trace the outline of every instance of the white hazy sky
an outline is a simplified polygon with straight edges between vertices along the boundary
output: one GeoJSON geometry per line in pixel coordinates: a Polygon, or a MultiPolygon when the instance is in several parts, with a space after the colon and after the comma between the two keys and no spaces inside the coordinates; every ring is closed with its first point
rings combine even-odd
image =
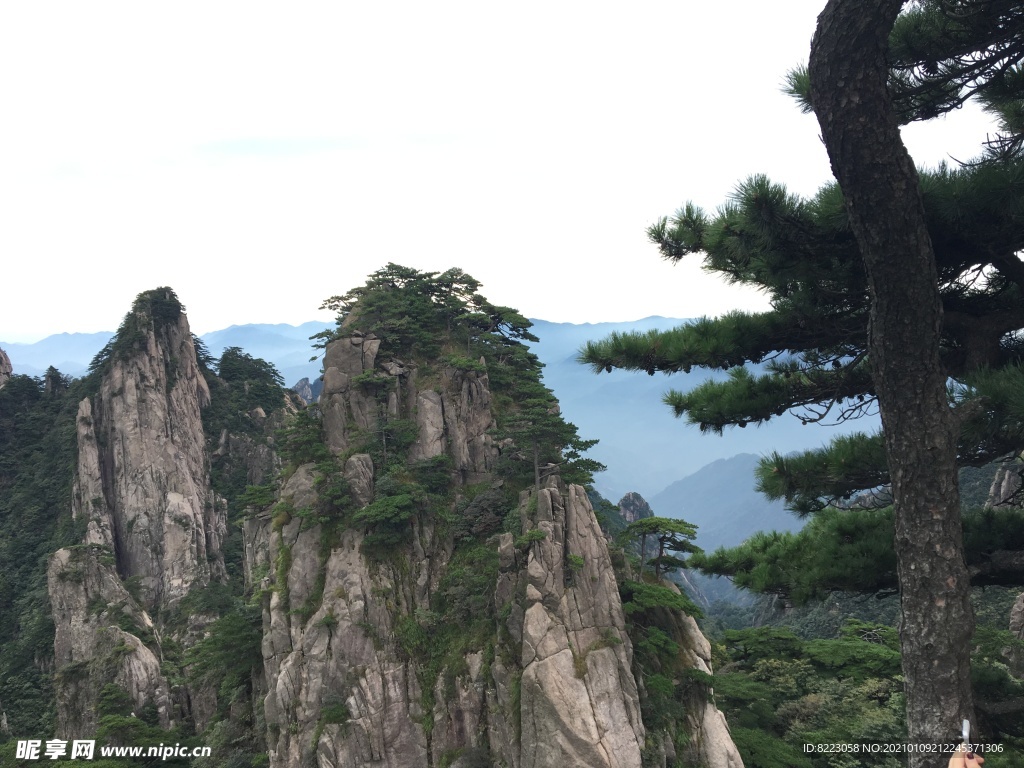
{"type": "MultiPolygon", "coordinates": [[[[821,0],[638,3],[520,2],[142,3],[83,2],[3,3],[0,15],[0,340],[29,342],[54,332],[114,330],[137,293],[163,284],[176,288],[198,333],[247,322],[298,322],[327,317],[316,309],[326,296],[347,291],[389,260],[428,271],[459,266],[482,281],[489,299],[548,320],[582,322],[720,313],[731,308],[762,308],[763,297],[723,285],[691,264],[668,266],[646,240],[645,227],[689,198],[713,210],[745,176],[760,171],[806,195],[831,177],[813,116],[802,115],[780,88],[786,70],[805,60],[821,0]]],[[[920,163],[974,155],[987,125],[977,113],[965,112],[909,130],[908,143],[920,163]]]]}

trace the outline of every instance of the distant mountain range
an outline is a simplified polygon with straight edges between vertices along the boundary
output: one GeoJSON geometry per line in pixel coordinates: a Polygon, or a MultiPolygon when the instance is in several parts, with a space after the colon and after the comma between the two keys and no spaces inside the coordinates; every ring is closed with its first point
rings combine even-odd
{"type": "MultiPolygon", "coordinates": [[[[564,416],[578,426],[581,437],[601,440],[590,454],[609,468],[596,478],[596,488],[607,498],[616,500],[629,491],[639,492],[651,501],[658,515],[687,517],[669,494],[670,488],[713,462],[743,454],[761,454],[776,450],[784,453],[822,445],[835,431],[813,426],[804,427],[795,418],[784,416],[763,427],[727,431],[724,436],[701,435],[697,429],[674,417],[660,399],[669,388],[687,390],[710,378],[723,378],[725,373],[700,371],[668,377],[617,371],[595,374],[575,361],[577,351],[587,340],[601,338],[614,331],[641,331],[672,328],[686,320],[651,316],[638,321],[589,324],[556,323],[535,319],[533,331],[541,339],[533,348],[545,365],[544,380],[559,398],[564,416]]],[[[314,381],[320,374],[320,361],[309,362],[315,352],[308,337],[334,324],[310,321],[298,326],[283,324],[236,325],[200,336],[212,355],[219,356],[226,347],[237,346],[252,355],[273,362],[290,386],[304,377],[314,381]]],[[[93,357],[114,334],[110,333],[72,334],[64,332],[32,344],[0,343],[11,359],[15,373],[40,376],[50,364],[69,375],[83,375],[93,357]]],[[[723,469],[722,485],[730,486],[747,482],[723,469]]],[[[856,422],[851,426],[863,430],[877,429],[877,419],[856,422]]],[[[767,503],[752,491],[745,504],[767,503]]],[[[749,524],[762,528],[755,514],[749,524]]],[[[740,473],[739,465],[726,464],[740,473]]],[[[693,504],[700,496],[693,495],[689,500],[693,504]]]]}
{"type": "Polygon", "coordinates": [[[760,457],[754,454],[744,453],[725,459],[719,459],[703,467],[695,473],[675,482],[648,500],[654,514],[663,517],[682,518],[698,527],[696,544],[709,552],[723,546],[729,547],[738,545],[755,530],[797,531],[803,522],[785,509],[782,502],[768,500],[755,490],[754,472],[760,457]]]}

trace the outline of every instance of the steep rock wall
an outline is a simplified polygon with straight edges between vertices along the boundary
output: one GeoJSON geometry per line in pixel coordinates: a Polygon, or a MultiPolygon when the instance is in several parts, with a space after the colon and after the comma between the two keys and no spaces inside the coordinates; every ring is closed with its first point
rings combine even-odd
{"type": "Polygon", "coordinates": [[[155,705],[161,726],[168,728],[174,724],[169,685],[161,672],[158,657],[137,635],[144,635],[153,644],[154,623],[128,592],[109,564],[109,553],[100,546],[84,545],[76,548],[60,550],[51,557],[48,568],[48,587],[56,630],[55,647],[57,706],[57,735],[61,738],[81,738],[94,736],[97,725],[96,703],[104,684],[113,683],[128,692],[137,710],[147,705],[155,705]],[[133,627],[135,634],[125,631],[120,625],[133,627]]]}
{"type": "Polygon", "coordinates": [[[205,584],[212,576],[223,576],[223,562],[220,547],[227,523],[213,504],[200,411],[210,400],[209,388],[200,372],[186,316],[180,313],[176,321],[150,328],[133,353],[112,359],[95,398],[83,403],[79,414],[80,457],[74,511],[88,520],[90,540],[113,547],[120,575],[138,580],[143,603],[149,609],[178,602],[194,584],[205,584]]]}
{"type": "Polygon", "coordinates": [[[525,768],[543,768],[566,765],[582,765],[619,767],[639,766],[646,732],[641,720],[637,685],[632,670],[632,651],[608,549],[584,490],[578,486],[564,487],[552,477],[533,502],[528,496],[521,505],[525,535],[534,530],[539,537],[530,547],[524,565],[516,555],[512,534],[504,534],[499,542],[502,564],[507,568],[498,584],[498,605],[510,604],[509,632],[520,648],[522,736],[517,764],[525,768]]]}
{"type": "MultiPolygon", "coordinates": [[[[519,768],[570,766],[640,768],[646,741],[630,640],[607,544],[584,490],[550,476],[538,492],[523,492],[518,509],[522,536],[494,535],[485,544],[499,559],[492,591],[495,616],[491,636],[438,669],[410,639],[429,645],[440,632],[431,609],[452,563],[454,542],[423,509],[410,522],[410,538],[396,557],[370,561],[363,552],[364,535],[358,525],[332,533],[311,514],[276,517],[270,511],[249,519],[244,530],[247,580],[264,593],[264,706],[272,766],[276,768],[390,766],[501,765],[519,768]]],[[[386,419],[414,421],[417,432],[407,455],[412,463],[448,456],[454,484],[485,497],[502,485],[493,473],[499,453],[490,435],[495,423],[486,371],[444,368],[427,376],[414,365],[382,358],[379,340],[360,336],[333,341],[326,349],[322,418],[325,442],[338,459],[357,507],[372,503],[378,470],[369,454],[352,452],[386,419]]],[[[721,714],[705,701],[695,706],[693,727],[706,765],[742,767],[721,714]]],[[[287,510],[318,510],[317,469],[311,464],[299,466],[280,490],[280,501],[287,510]]],[[[690,621],[706,652],[694,654],[694,665],[708,669],[707,643],[690,621]]]]}
{"type": "MultiPolygon", "coordinates": [[[[172,702],[172,688],[160,669],[160,633],[150,616],[174,606],[192,589],[224,575],[221,541],[227,527],[223,507],[213,503],[200,409],[209,402],[210,393],[198,365],[188,322],[172,294],[153,292],[141,295],[104,363],[96,394],[80,403],[77,419],[78,458],[73,487],[72,514],[86,524],[83,544],[57,551],[48,566],[48,591],[54,617],[58,732],[62,737],[88,737],[96,731],[97,703],[103,687],[112,683],[129,694],[136,708],[155,707],[162,727],[172,727],[180,713],[191,709],[188,692],[172,702]],[[163,314],[156,320],[148,300],[162,303],[163,314]]],[[[202,709],[202,696],[196,694],[194,704],[202,709]]]]}
{"type": "Polygon", "coordinates": [[[13,370],[11,362],[7,354],[4,350],[0,349],[0,388],[2,388],[10,378],[13,373],[13,370]]]}

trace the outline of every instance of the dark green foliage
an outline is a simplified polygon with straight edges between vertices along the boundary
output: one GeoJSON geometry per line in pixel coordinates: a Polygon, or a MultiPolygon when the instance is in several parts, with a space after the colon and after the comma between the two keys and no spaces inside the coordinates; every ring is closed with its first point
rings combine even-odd
{"type": "Polygon", "coordinates": [[[561,477],[568,482],[584,485],[591,484],[593,474],[605,468],[599,462],[583,457],[583,453],[596,444],[596,440],[582,440],[578,435],[576,426],[561,418],[558,403],[553,394],[535,377],[524,377],[515,384],[514,397],[506,400],[508,406],[499,413],[497,439],[502,440],[510,439],[517,450],[505,450],[502,455],[504,472],[525,480],[531,471],[535,489],[539,489],[541,480],[555,465],[561,477]]]}
{"type": "Polygon", "coordinates": [[[733,724],[730,729],[733,740],[744,759],[744,765],[750,768],[814,768],[814,763],[796,747],[784,741],[777,736],[758,728],[748,728],[733,724]]]}
{"type": "Polygon", "coordinates": [[[687,701],[695,694],[700,698],[707,697],[709,680],[699,680],[693,676],[689,657],[676,641],[680,631],[678,612],[700,617],[700,611],[685,595],[668,586],[620,579],[619,588],[627,623],[627,629],[634,645],[634,663],[636,676],[642,681],[641,714],[650,737],[659,732],[666,733],[678,743],[686,734],[687,701]]]}
{"type": "MultiPolygon", "coordinates": [[[[803,743],[815,744],[899,741],[903,737],[901,685],[898,681],[899,659],[894,631],[888,627],[856,623],[846,626],[842,639],[805,642],[786,629],[768,628],[725,632],[724,644],[715,646],[716,668],[731,670],[714,676],[715,697],[719,707],[728,715],[733,736],[747,766],[832,766],[835,755],[802,753],[803,743]]],[[[900,763],[873,756],[870,764],[896,767],[900,763]]]]}
{"type": "Polygon", "coordinates": [[[494,631],[495,623],[494,588],[498,575],[498,554],[495,546],[483,543],[467,543],[455,549],[433,597],[430,610],[419,610],[413,615],[401,615],[395,618],[394,639],[402,654],[417,663],[418,675],[423,697],[421,704],[428,714],[421,724],[428,733],[433,726],[434,687],[441,675],[450,691],[456,677],[468,673],[464,654],[483,650],[486,664],[494,659],[494,631]]]}
{"type": "Polygon", "coordinates": [[[283,379],[272,364],[248,354],[237,347],[226,348],[216,365],[216,376],[212,367],[205,367],[204,371],[211,393],[211,402],[202,412],[204,430],[210,439],[218,439],[222,430],[226,429],[232,434],[248,434],[264,438],[258,425],[249,414],[259,407],[268,415],[285,405],[285,394],[283,388],[283,379]]]}
{"type": "Polygon", "coordinates": [[[456,505],[452,529],[456,541],[478,541],[502,530],[505,516],[510,508],[514,509],[515,505],[502,487],[490,487],[472,496],[464,498],[456,505]]]}
{"type": "Polygon", "coordinates": [[[404,542],[410,527],[410,523],[416,511],[416,499],[418,495],[410,488],[413,492],[402,492],[391,495],[381,496],[353,515],[353,522],[366,526],[367,532],[363,542],[364,551],[368,554],[374,553],[378,556],[385,554],[391,548],[404,542]]]}
{"type": "MultiPolygon", "coordinates": [[[[1022,105],[1024,97],[1024,78],[1022,72],[1024,25],[1019,6],[1011,0],[994,0],[953,4],[934,0],[925,0],[907,6],[890,32],[888,59],[890,65],[889,86],[900,121],[906,123],[933,118],[959,108],[969,99],[976,98],[1000,125],[994,136],[986,136],[984,161],[1011,161],[1020,158],[1024,128],[1022,105]]],[[[789,74],[787,90],[799,100],[804,111],[811,111],[808,68],[802,66],[789,74]]]]}
{"type": "MultiPolygon", "coordinates": [[[[214,361],[203,348],[197,348],[197,356],[210,390],[211,402],[203,409],[201,414],[208,452],[211,456],[210,477],[213,491],[227,502],[230,522],[238,522],[249,508],[261,510],[274,501],[273,477],[253,475],[249,453],[268,443],[268,428],[264,419],[250,415],[258,407],[270,418],[286,404],[282,386],[283,380],[272,364],[249,355],[235,346],[225,350],[218,361],[214,361]],[[229,436],[229,449],[226,453],[217,450],[225,430],[229,436]]],[[[222,545],[227,573],[235,595],[240,595],[243,581],[242,560],[244,556],[240,530],[237,525],[230,525],[222,545]]]]}
{"type": "Polygon", "coordinates": [[[603,532],[614,540],[625,530],[628,523],[620,514],[619,507],[600,495],[592,486],[587,486],[587,494],[595,513],[596,517],[603,532]]]}
{"type": "Polygon", "coordinates": [[[695,554],[703,551],[692,543],[696,536],[696,526],[679,519],[655,517],[645,517],[630,523],[620,535],[620,541],[625,544],[640,540],[640,568],[653,565],[657,582],[664,573],[687,567],[687,561],[667,553],[682,553],[695,554]],[[651,558],[647,558],[647,548],[648,540],[652,541],[656,549],[651,558]]]}
{"type": "Polygon", "coordinates": [[[242,494],[237,497],[237,505],[241,508],[263,509],[273,504],[276,497],[276,486],[272,484],[252,486],[246,486],[242,494]]]}
{"type": "Polygon", "coordinates": [[[233,610],[236,606],[236,598],[235,591],[230,585],[214,581],[202,587],[193,587],[177,606],[177,614],[182,617],[189,617],[195,615],[204,615],[221,616],[233,610]]]}
{"type": "Polygon", "coordinates": [[[237,689],[251,690],[253,675],[262,670],[262,608],[236,601],[226,613],[208,628],[207,635],[189,650],[185,658],[189,678],[212,686],[219,691],[219,702],[222,707],[227,706],[233,699],[237,689]]]}
{"type": "Polygon", "coordinates": [[[703,612],[684,594],[670,587],[645,582],[625,581],[619,585],[620,593],[623,603],[623,608],[627,615],[642,614],[649,616],[656,613],[660,609],[665,609],[682,612],[694,617],[700,617],[703,612]]]}
{"type": "Polygon", "coordinates": [[[148,334],[152,332],[159,336],[165,334],[168,326],[177,325],[185,310],[174,291],[167,286],[143,292],[136,297],[131,310],[125,317],[114,336],[92,360],[89,367],[90,374],[101,374],[107,369],[108,363],[114,360],[125,360],[140,350],[148,334]]]}
{"type": "MultiPolygon", "coordinates": [[[[899,740],[903,729],[898,631],[885,622],[897,620],[897,600],[879,600],[866,596],[834,595],[824,602],[777,614],[771,619],[776,625],[714,634],[715,670],[728,670],[714,677],[715,700],[728,716],[732,733],[746,764],[775,764],[758,751],[812,743],[899,740]]],[[[978,718],[973,727],[985,742],[1005,745],[998,764],[1017,765],[1021,745],[1015,741],[1022,728],[1022,711],[1016,705],[1024,694],[1011,669],[1024,646],[1004,629],[1017,591],[988,588],[974,590],[972,600],[978,621],[972,656],[972,678],[978,718]]],[[[649,654],[646,641],[634,641],[637,655],[649,654]]],[[[813,765],[828,765],[825,756],[810,755],[813,765]]]]}
{"type": "Polygon", "coordinates": [[[97,714],[101,717],[108,715],[129,715],[134,708],[134,704],[129,694],[122,688],[115,684],[111,683],[104,686],[97,699],[97,714]]]}
{"type": "Polygon", "coordinates": [[[980,467],[965,467],[960,470],[959,483],[962,509],[966,510],[979,509],[985,506],[988,499],[988,495],[997,471],[1001,465],[994,463],[980,467]]]}
{"type": "Polygon", "coordinates": [[[312,462],[319,462],[331,459],[331,455],[324,442],[319,407],[312,405],[295,414],[288,427],[279,434],[279,450],[282,457],[293,467],[312,462]]]}
{"type": "Polygon", "coordinates": [[[46,659],[52,659],[54,632],[46,586],[46,567],[49,554],[58,548],[78,543],[83,535],[82,524],[70,520],[72,479],[76,458],[75,421],[79,402],[86,392],[82,382],[71,382],[51,368],[43,379],[14,375],[0,391],[0,564],[0,693],[0,702],[4,702],[12,733],[24,734],[54,733],[53,691],[50,673],[44,671],[46,659]]]}
{"type": "Polygon", "coordinates": [[[498,574],[498,554],[495,545],[478,543],[458,550],[449,565],[439,585],[437,611],[449,622],[465,626],[494,613],[494,588],[498,574]]]}
{"type": "Polygon", "coordinates": [[[378,450],[370,452],[378,466],[387,466],[391,463],[403,464],[409,449],[415,442],[418,435],[418,429],[413,419],[393,418],[385,421],[380,425],[379,440],[376,446],[378,450]]]}
{"type": "MultiPolygon", "coordinates": [[[[99,694],[97,702],[98,727],[95,737],[98,746],[104,745],[142,747],[144,756],[136,759],[135,765],[152,766],[164,765],[185,768],[190,765],[189,759],[181,758],[163,758],[159,756],[145,756],[149,748],[177,744],[188,747],[199,746],[199,740],[185,734],[180,726],[166,732],[160,728],[155,704],[151,702],[138,709],[128,692],[116,684],[111,683],[104,686],[99,694]]],[[[95,764],[103,764],[103,760],[95,764]]]]}
{"type": "MultiPolygon", "coordinates": [[[[322,343],[354,331],[375,335],[381,342],[382,355],[439,363],[457,376],[476,376],[486,373],[497,411],[499,440],[512,437],[517,449],[505,451],[503,472],[516,465],[524,472],[532,467],[536,481],[542,464],[556,464],[564,480],[588,484],[591,475],[604,467],[582,454],[596,442],[581,440],[575,427],[561,419],[553,394],[540,383],[541,364],[522,342],[538,340],[529,331],[530,321],[512,309],[491,304],[478,292],[480,283],[459,269],[451,269],[442,273],[422,272],[392,263],[370,275],[367,284],[327,300],[322,307],[338,312],[338,329],[318,335],[322,343]]],[[[388,466],[394,458],[404,462],[406,451],[417,435],[412,421],[382,417],[368,449],[378,466],[388,466]]],[[[386,401],[391,378],[370,370],[352,379],[354,384],[386,401]]]]}
{"type": "Polygon", "coordinates": [[[514,540],[515,547],[522,550],[527,550],[534,543],[542,540],[547,537],[547,531],[537,528],[533,528],[528,530],[522,535],[518,537],[514,540]]]}
{"type": "Polygon", "coordinates": [[[976,694],[976,707],[983,720],[981,725],[993,741],[1004,742],[1014,747],[1024,761],[1024,707],[1020,706],[1024,698],[1024,682],[1021,678],[1021,673],[1024,669],[1024,642],[1007,630],[989,625],[979,627],[974,636],[975,649],[972,658],[972,684],[976,694]]]}
{"type": "MultiPolygon", "coordinates": [[[[521,345],[521,340],[537,341],[528,331],[530,322],[510,308],[491,305],[478,292],[480,283],[459,269],[451,269],[442,273],[422,272],[392,263],[372,274],[365,285],[326,300],[321,307],[338,312],[338,325],[368,333],[373,332],[395,356],[417,354],[425,358],[437,358],[447,342],[467,351],[465,357],[458,354],[456,368],[476,369],[471,355],[479,353],[481,347],[493,350],[508,345],[521,345]]],[[[326,332],[317,337],[326,342],[338,334],[326,332]]]]}
{"type": "MultiPolygon", "coordinates": [[[[761,462],[756,472],[757,490],[770,499],[785,499],[788,508],[801,516],[820,511],[831,504],[838,505],[849,500],[853,494],[882,486],[888,479],[884,445],[880,434],[855,433],[833,438],[828,451],[815,450],[785,455],[774,452],[761,462]]],[[[889,501],[889,494],[882,494],[883,504],[889,501]]]]}
{"type": "Polygon", "coordinates": [[[429,657],[431,649],[431,638],[427,629],[420,625],[414,617],[406,615],[399,618],[396,622],[394,629],[394,634],[397,644],[407,658],[420,658],[429,657]]]}
{"type": "MultiPolygon", "coordinates": [[[[737,585],[756,592],[781,595],[798,604],[821,598],[833,591],[873,593],[896,591],[896,560],[893,545],[893,522],[891,506],[880,509],[841,510],[829,508],[817,513],[799,533],[756,533],[739,546],[729,549],[722,548],[710,554],[699,553],[690,557],[690,566],[711,574],[729,576],[737,585]]],[[[1015,559],[1003,557],[1000,553],[1024,550],[1024,519],[1018,510],[1004,508],[966,512],[963,517],[965,555],[974,572],[972,582],[977,585],[1019,585],[1024,577],[1015,559]]]]}
{"type": "Polygon", "coordinates": [[[347,706],[344,702],[336,702],[331,704],[326,704],[321,710],[321,716],[324,722],[330,724],[344,724],[350,719],[351,715],[347,706]]]}
{"type": "Polygon", "coordinates": [[[691,557],[691,566],[713,574],[730,576],[737,585],[758,592],[781,594],[800,604],[834,590],[863,591],[870,592],[894,588],[896,578],[891,509],[842,511],[830,508],[817,515],[798,533],[756,533],[739,546],[731,549],[720,549],[711,554],[697,554],[691,557]]]}
{"type": "Polygon", "coordinates": [[[217,366],[218,377],[232,386],[236,396],[233,404],[239,411],[247,411],[260,407],[268,414],[284,405],[285,395],[283,390],[284,380],[273,364],[247,354],[237,347],[228,347],[222,354],[217,366]]]}
{"type": "Polygon", "coordinates": [[[352,505],[351,490],[349,483],[342,473],[337,461],[332,458],[321,462],[316,465],[316,487],[318,496],[319,510],[327,519],[340,520],[347,520],[350,514],[352,505]]]}
{"type": "Polygon", "coordinates": [[[861,681],[870,678],[892,679],[900,674],[900,655],[897,648],[875,642],[866,643],[857,638],[845,638],[837,641],[818,640],[807,643],[805,650],[808,659],[820,669],[836,671],[851,679],[861,681]]]}
{"type": "MultiPolygon", "coordinates": [[[[585,346],[580,357],[597,372],[614,368],[670,373],[699,367],[730,370],[727,380],[709,382],[687,393],[669,392],[666,403],[704,431],[720,432],[727,427],[762,423],[790,411],[806,422],[838,423],[874,410],[875,389],[868,371],[867,328],[869,301],[864,271],[838,186],[828,185],[810,200],[797,197],[760,175],[743,182],[725,205],[711,216],[690,204],[652,226],[648,233],[666,259],[673,261],[701,253],[705,268],[735,282],[762,289],[771,299],[772,310],[758,314],[734,312],[715,319],[704,318],[672,331],[613,335],[585,346]]],[[[1019,212],[1024,208],[1024,163],[1002,165],[986,164],[921,172],[921,187],[937,263],[944,313],[941,362],[952,381],[948,401],[963,414],[957,462],[962,466],[980,466],[1024,450],[1024,373],[1021,368],[1024,278],[1016,255],[1024,238],[1019,212]]],[[[855,435],[834,440],[828,447],[794,456],[771,455],[763,460],[758,476],[759,489],[805,515],[886,485],[890,476],[880,435],[855,435]]],[[[883,493],[871,501],[882,506],[889,501],[883,493]]]]}

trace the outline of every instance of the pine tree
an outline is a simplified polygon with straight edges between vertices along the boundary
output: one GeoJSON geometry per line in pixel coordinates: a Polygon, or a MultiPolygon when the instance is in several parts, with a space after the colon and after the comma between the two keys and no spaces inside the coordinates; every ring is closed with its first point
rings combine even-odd
{"type": "Polygon", "coordinates": [[[639,538],[641,543],[640,556],[640,568],[653,565],[655,570],[655,581],[660,581],[661,575],[688,566],[687,561],[675,555],[686,553],[691,555],[703,551],[692,543],[696,536],[696,526],[683,520],[658,517],[645,517],[630,523],[619,536],[620,541],[631,542],[639,538]],[[657,543],[657,554],[649,559],[646,556],[649,536],[657,543]]]}
{"type": "MultiPolygon", "coordinates": [[[[581,357],[597,369],[686,370],[695,365],[726,368],[769,360],[765,376],[741,369],[722,385],[709,384],[689,394],[669,393],[665,401],[707,430],[758,423],[797,408],[806,421],[852,418],[876,402],[882,415],[884,434],[836,445],[803,464],[803,474],[788,474],[781,456],[761,469],[762,485],[810,507],[831,495],[890,483],[895,504],[895,546],[902,611],[902,645],[910,739],[934,743],[972,712],[968,650],[974,618],[968,601],[969,578],[964,562],[956,466],[1020,452],[1019,426],[978,395],[1019,375],[1021,330],[1024,326],[1021,197],[1016,181],[1023,170],[1014,150],[1019,129],[1021,24],[1015,6],[1000,2],[923,2],[894,30],[902,0],[831,0],[819,19],[804,93],[816,113],[839,186],[823,190],[814,201],[799,200],[762,178],[753,178],[713,220],[691,205],[653,227],[650,234],[670,260],[703,250],[708,268],[768,291],[774,311],[758,316],[737,314],[665,334],[619,337],[587,346],[581,357]],[[900,139],[898,123],[949,109],[975,92],[1004,119],[1004,140],[974,165],[918,176],[900,139]],[[853,473],[834,461],[840,449],[856,458],[853,473]],[[989,179],[1007,195],[990,198],[989,179]]],[[[939,764],[931,757],[917,755],[912,765],[939,764]]]]}

